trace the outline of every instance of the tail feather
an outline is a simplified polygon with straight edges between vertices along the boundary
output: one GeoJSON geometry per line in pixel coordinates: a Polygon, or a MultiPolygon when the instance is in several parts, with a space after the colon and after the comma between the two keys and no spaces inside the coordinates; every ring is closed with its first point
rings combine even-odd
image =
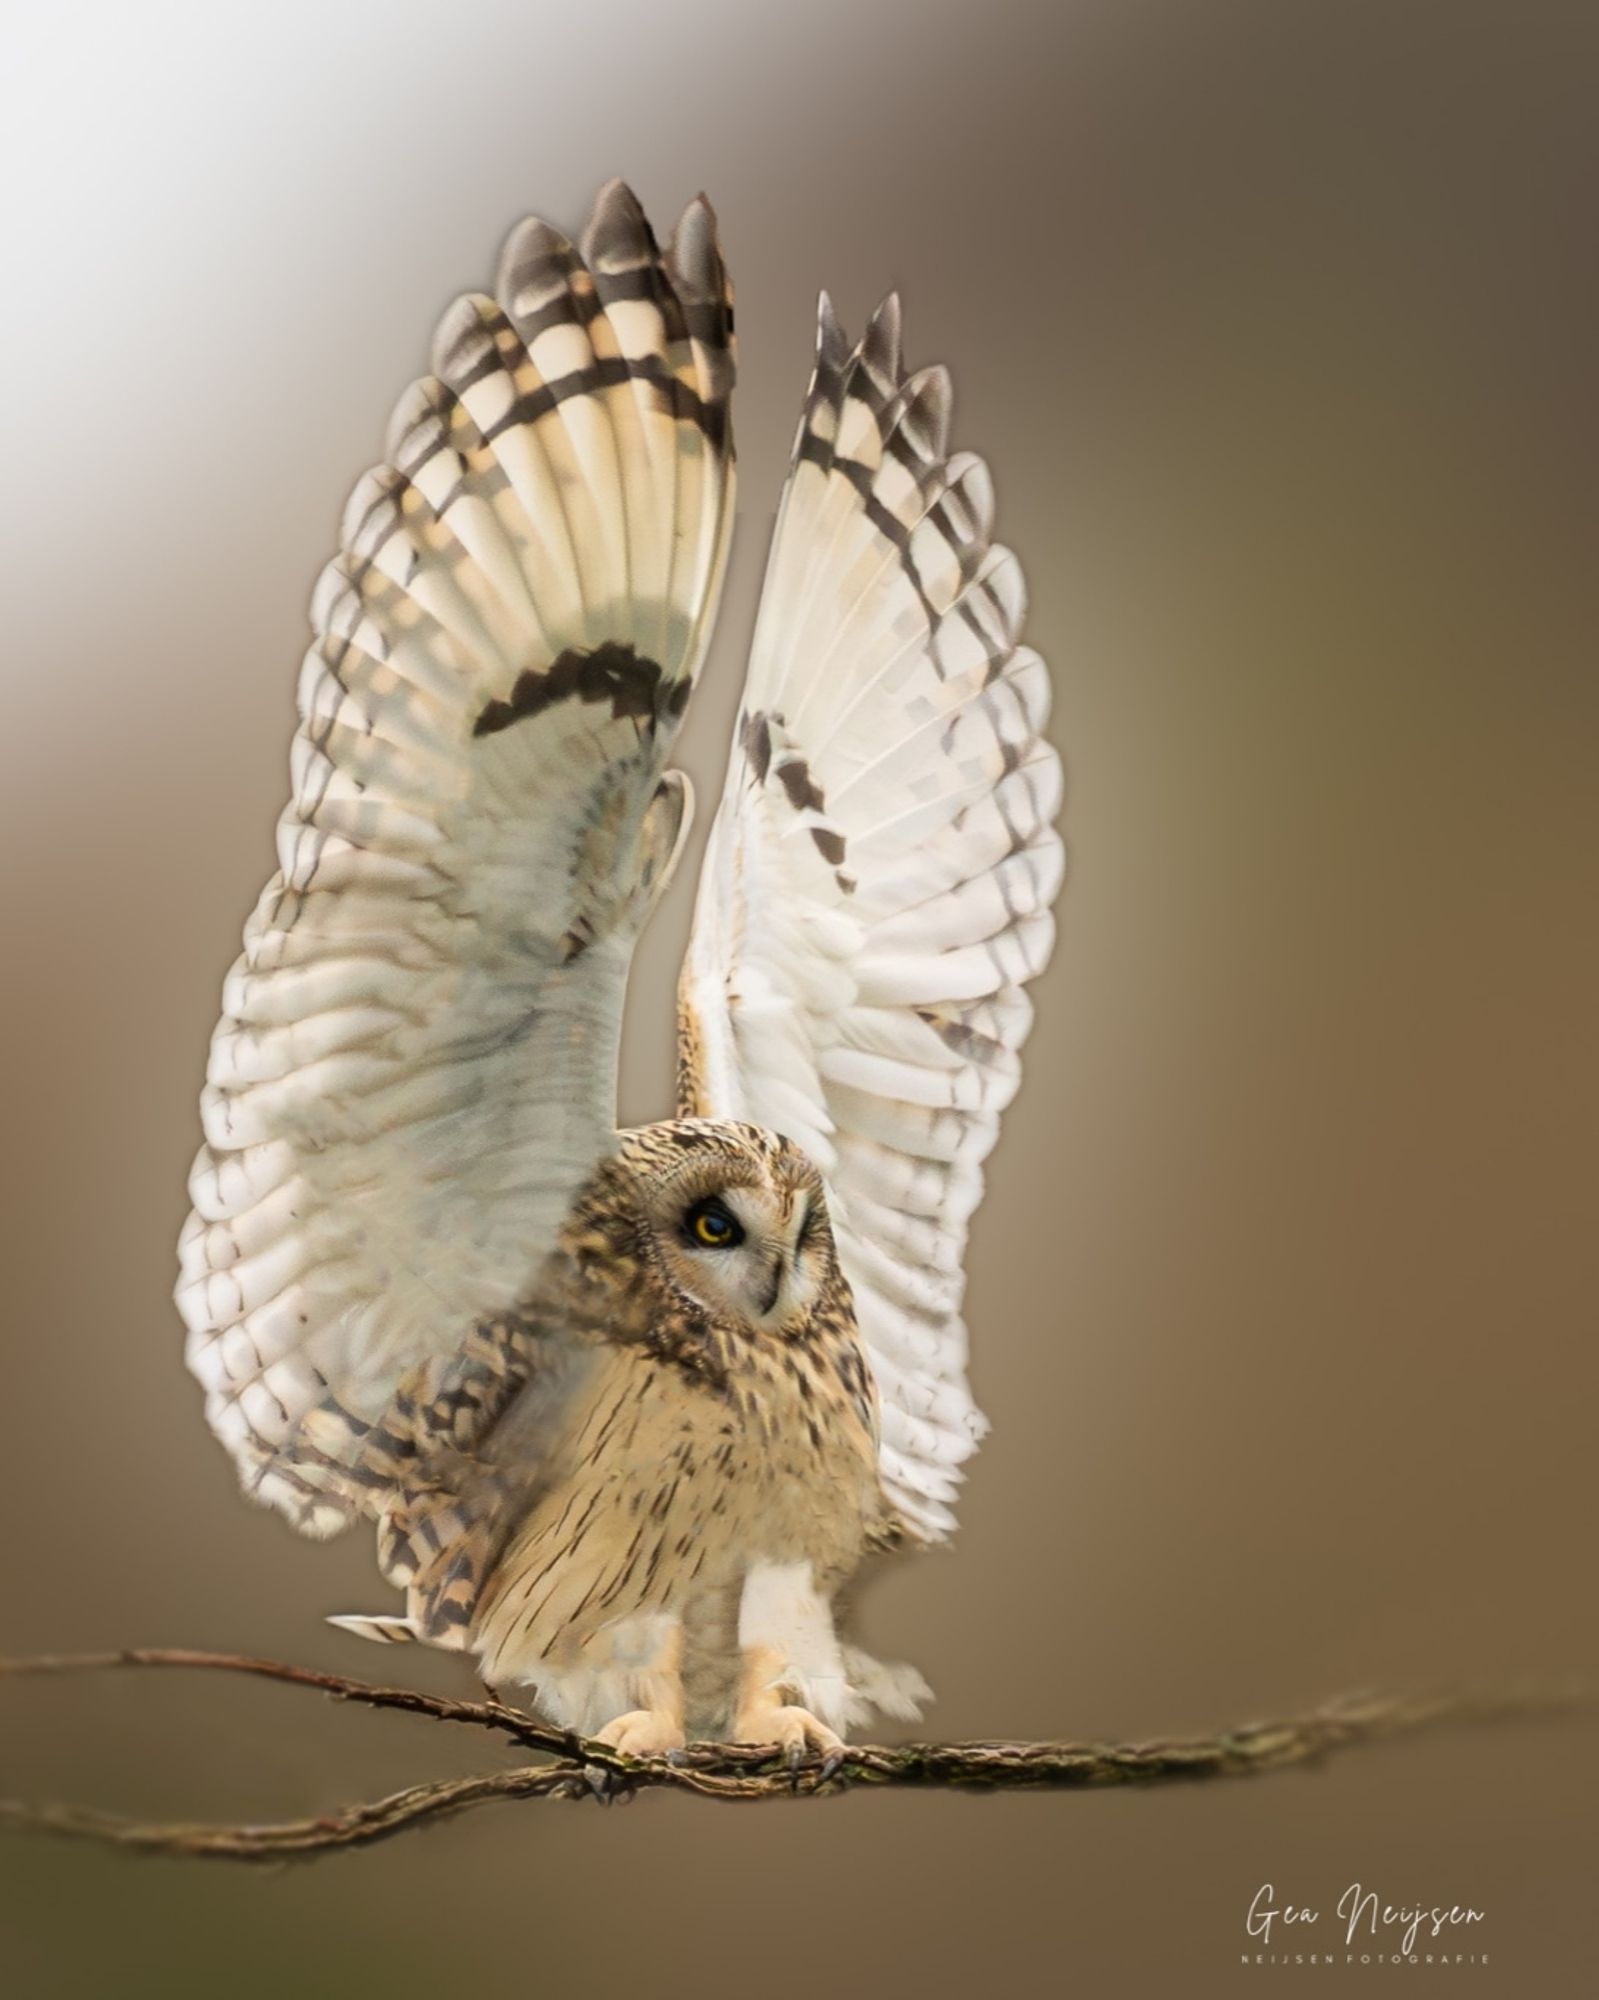
{"type": "Polygon", "coordinates": [[[329,1616],[325,1622],[355,1636],[375,1643],[386,1644],[408,1643],[418,1640],[421,1636],[413,1619],[383,1614],[340,1614],[329,1616]]]}

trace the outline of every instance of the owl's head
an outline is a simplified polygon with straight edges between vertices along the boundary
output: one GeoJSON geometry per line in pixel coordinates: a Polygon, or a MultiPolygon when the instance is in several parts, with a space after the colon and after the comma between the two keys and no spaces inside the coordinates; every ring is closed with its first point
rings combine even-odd
{"type": "Polygon", "coordinates": [[[770,1331],[779,1331],[809,1314],[837,1265],[821,1174],[802,1150],[773,1132],[739,1123],[686,1118],[645,1127],[624,1134],[617,1158],[628,1173],[655,1251],[671,1284],[717,1316],[770,1331]]]}

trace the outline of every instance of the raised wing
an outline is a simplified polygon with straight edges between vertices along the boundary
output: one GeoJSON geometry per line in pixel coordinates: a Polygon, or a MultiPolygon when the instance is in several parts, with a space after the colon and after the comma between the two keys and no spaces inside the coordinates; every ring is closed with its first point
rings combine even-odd
{"type": "Polygon", "coordinates": [[[511,1306],[532,1278],[577,1187],[612,1141],[618,1026],[632,941],[669,869],[686,816],[686,785],[663,766],[714,616],[731,517],[732,309],[709,207],[692,203],[663,258],[631,193],[616,182],[601,193],[580,250],[540,220],[524,221],[505,244],[495,295],[461,298],[440,323],[430,375],[403,396],[389,432],[388,462],[362,479],[343,518],[342,547],[316,588],[277,872],[250,918],[211,1050],[177,1296],[210,1421],[253,1490],[311,1533],[331,1532],[353,1515],[347,1488],[323,1460],[357,1450],[411,1370],[454,1352],[476,1322],[511,1306]]]}
{"type": "Polygon", "coordinates": [[[967,1338],[960,1314],[966,1233],[1032,1015],[1022,988],[1048,958],[1064,851],[1052,825],[1061,801],[1060,759],[1041,737],[1051,690],[1042,660],[1016,643],[1025,597],[1016,558],[990,543],[991,487],[978,458],[946,452],[951,391],[943,370],[903,373],[896,299],[882,305],[852,351],[823,297],[816,362],[773,545],[737,738],[702,880],[680,995],[681,1099],[686,1110],[768,1124],[804,1145],[828,1175],[840,1253],[881,1390],[883,1483],[910,1531],[929,1540],[949,1532],[958,1470],[983,1430],[966,1382],[967,1338]]]}

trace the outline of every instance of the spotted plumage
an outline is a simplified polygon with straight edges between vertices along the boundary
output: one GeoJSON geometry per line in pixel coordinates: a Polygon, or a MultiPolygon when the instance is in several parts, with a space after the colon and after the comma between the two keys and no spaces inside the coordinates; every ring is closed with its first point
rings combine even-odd
{"type": "Polygon", "coordinates": [[[405,1610],[339,1620],[355,1632],[464,1650],[562,1721],[644,1752],[697,1732],[824,1747],[870,1707],[908,1713],[922,1686],[840,1641],[832,1604],[868,1549],[947,1534],[959,1468],[982,1428],[966,1385],[960,1273],[965,1233],[1030,1018],[1021,988],[1047,957],[1060,864],[1058,759],[1043,741],[1048,675],[1017,639],[1023,599],[1015,558],[990,545],[991,492],[980,460],[948,452],[949,384],[940,369],[906,374],[893,299],[852,347],[823,299],[817,355],[773,547],[741,716],[679,993],[679,1118],[617,1134],[613,1086],[632,944],[670,878],[692,810],[687,780],[667,763],[713,623],[732,517],[732,304],[708,206],[691,203],[664,253],[628,190],[605,189],[579,246],[537,219],[512,231],[492,294],[460,299],[438,328],[431,373],[400,399],[383,464],[358,484],[314,604],[277,870],[249,921],[212,1048],[178,1294],[209,1419],[253,1493],[314,1535],[366,1518],[405,1610]]]}

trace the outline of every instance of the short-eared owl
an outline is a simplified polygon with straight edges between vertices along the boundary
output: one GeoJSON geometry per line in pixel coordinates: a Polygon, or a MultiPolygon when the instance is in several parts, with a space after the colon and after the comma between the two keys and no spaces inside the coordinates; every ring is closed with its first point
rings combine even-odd
{"type": "Polygon", "coordinates": [[[874,1708],[913,1714],[921,1682],[840,1642],[832,1598],[869,1548],[946,1536],[960,1467],[979,1438],[960,1313],[964,1240],[1031,1016],[1022,986],[1046,961],[1061,867],[1059,759],[1043,741],[1048,673],[1017,640],[1025,595],[1015,558],[990,542],[992,491],[981,460],[946,448],[951,390],[942,369],[905,373],[892,296],[851,347],[826,302],[679,994],[679,1118],[619,1135],[614,1129],[619,1026],[632,948],[682,848],[691,793],[666,761],[712,626],[732,518],[732,303],[707,203],[691,203],[663,254],[627,188],[603,191],[579,247],[538,219],[512,231],[493,293],[459,299],[437,330],[431,373],[400,400],[382,464],[359,482],[314,599],[277,870],[249,920],[212,1045],[178,1295],[209,1420],[253,1492],[313,1536],[374,1520],[383,1574],[407,1593],[404,1614],[342,1620],[360,1632],[463,1649],[564,1723],[645,1753],[699,1734],[822,1748],[874,1708]]]}

